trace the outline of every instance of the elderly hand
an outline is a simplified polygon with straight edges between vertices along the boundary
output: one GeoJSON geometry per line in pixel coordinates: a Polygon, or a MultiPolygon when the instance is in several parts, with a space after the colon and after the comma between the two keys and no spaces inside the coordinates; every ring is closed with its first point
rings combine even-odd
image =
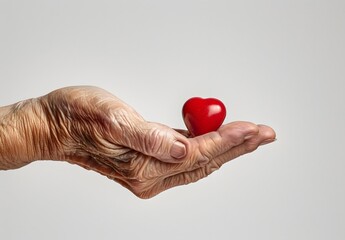
{"type": "MultiPolygon", "coordinates": [[[[21,117],[21,119],[28,120],[36,127],[30,128],[26,127],[23,131],[31,137],[25,137],[31,147],[26,147],[27,153],[31,149],[30,159],[23,157],[23,163],[17,163],[9,169],[19,167],[37,159],[64,160],[102,174],[126,187],[140,198],[150,198],[163,191],[176,186],[191,183],[205,177],[221,167],[225,163],[241,155],[251,152],[261,145],[274,141],[275,133],[270,127],[246,122],[235,122],[224,125],[217,131],[193,138],[188,138],[188,131],[176,130],[160,124],[146,121],[132,108],[105,90],[94,87],[69,87],[57,90],[45,96],[30,101],[34,106],[21,111],[29,111],[33,118],[21,117]]],[[[2,154],[2,158],[9,162],[9,156],[14,156],[13,151],[9,154],[2,154]]],[[[7,137],[2,137],[4,143],[8,142],[7,137]]],[[[20,107],[16,106],[17,115],[20,107]]],[[[24,124],[17,124],[19,128],[24,124]]],[[[6,110],[10,112],[14,110],[6,110]]]]}

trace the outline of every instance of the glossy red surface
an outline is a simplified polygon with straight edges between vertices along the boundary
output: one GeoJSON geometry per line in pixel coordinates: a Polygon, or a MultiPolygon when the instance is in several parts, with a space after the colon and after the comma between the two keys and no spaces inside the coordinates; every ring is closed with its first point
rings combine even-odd
{"type": "Polygon", "coordinates": [[[213,98],[207,98],[193,97],[186,101],[183,107],[182,111],[183,119],[187,128],[190,132],[192,136],[198,136],[212,131],[216,131],[222,124],[226,116],[226,109],[224,104],[220,100],[213,98]]]}

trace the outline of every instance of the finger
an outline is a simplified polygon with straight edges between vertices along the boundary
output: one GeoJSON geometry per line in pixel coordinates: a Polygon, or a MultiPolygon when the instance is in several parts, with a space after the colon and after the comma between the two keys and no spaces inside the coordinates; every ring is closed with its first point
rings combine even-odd
{"type": "MultiPolygon", "coordinates": [[[[149,154],[162,161],[176,163],[176,165],[161,165],[161,174],[165,177],[175,175],[179,173],[196,169],[213,159],[227,151],[233,147],[239,145],[249,137],[255,136],[258,132],[258,126],[249,122],[234,122],[223,126],[217,131],[193,138],[188,139],[184,138],[185,143],[188,150],[185,157],[178,161],[174,160],[173,161],[168,158],[163,158],[164,150],[164,146],[158,145],[161,147],[156,151],[149,154]]],[[[169,144],[169,128],[165,127],[166,129],[160,131],[165,134],[164,140],[169,144]]],[[[146,144],[141,148],[143,153],[149,151],[145,147],[152,145],[152,143],[144,142],[146,144]]],[[[157,141],[161,137],[157,136],[155,137],[149,138],[157,141]]],[[[171,149],[166,148],[165,153],[171,153],[171,149]]]]}
{"type": "Polygon", "coordinates": [[[161,124],[156,123],[144,122],[140,122],[140,124],[136,124],[132,131],[129,138],[127,136],[121,140],[127,140],[125,145],[135,150],[144,154],[155,158],[161,161],[169,163],[179,163],[186,155],[189,142],[187,138],[182,134],[176,131],[171,128],[161,124]]]}
{"type": "Polygon", "coordinates": [[[161,169],[166,169],[161,173],[166,177],[171,176],[188,171],[191,171],[204,166],[212,160],[228,151],[232,148],[240,144],[241,144],[249,138],[257,135],[259,131],[258,126],[252,123],[248,122],[242,122],[238,121],[227,124],[223,126],[217,131],[193,138],[188,139],[189,143],[188,152],[186,156],[180,162],[180,163],[174,166],[168,165],[161,169]]]}
{"type": "Polygon", "coordinates": [[[189,143],[188,154],[175,167],[167,166],[166,169],[168,169],[164,173],[165,177],[175,175],[182,172],[191,171],[201,167],[207,164],[208,162],[227,151],[233,147],[238,145],[244,142],[245,140],[258,134],[258,126],[252,123],[248,122],[243,122],[238,121],[227,124],[223,126],[217,131],[206,134],[193,138],[188,139],[189,143]]]}
{"type": "Polygon", "coordinates": [[[255,136],[259,133],[259,129],[257,125],[249,122],[237,121],[239,122],[234,122],[224,125],[217,131],[213,132],[200,136],[190,139],[193,147],[191,148],[190,153],[189,159],[191,159],[192,163],[206,163],[211,160],[220,155],[228,151],[232,148],[255,136]]]}
{"type": "Polygon", "coordinates": [[[274,142],[276,138],[276,134],[275,132],[271,127],[263,125],[258,125],[259,131],[259,133],[246,141],[239,145],[234,147],[228,151],[218,156],[210,162],[214,162],[214,166],[218,166],[218,168],[223,165],[223,164],[240,156],[254,151],[260,146],[272,142],[274,142]]]}
{"type": "MultiPolygon", "coordinates": [[[[209,175],[220,168],[223,164],[240,156],[251,152],[257,149],[261,145],[265,144],[275,141],[276,135],[273,129],[267,126],[263,125],[258,125],[259,133],[255,136],[232,148],[228,151],[220,155],[203,166],[190,171],[182,172],[168,177],[163,180],[160,186],[155,189],[151,189],[149,193],[155,195],[163,191],[180,185],[184,185],[195,182],[209,175]]],[[[142,194],[145,195],[145,193],[142,194]]]]}

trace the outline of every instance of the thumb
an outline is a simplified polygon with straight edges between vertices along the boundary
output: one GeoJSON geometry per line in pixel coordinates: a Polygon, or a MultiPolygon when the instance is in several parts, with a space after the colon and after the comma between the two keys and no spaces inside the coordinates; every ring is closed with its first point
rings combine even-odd
{"type": "Polygon", "coordinates": [[[135,131],[134,137],[134,141],[130,141],[130,147],[135,150],[143,153],[143,154],[151,156],[165,162],[170,162],[175,163],[180,162],[182,158],[186,156],[187,150],[188,139],[184,136],[171,128],[161,124],[145,122],[145,123],[139,125],[135,131]]]}

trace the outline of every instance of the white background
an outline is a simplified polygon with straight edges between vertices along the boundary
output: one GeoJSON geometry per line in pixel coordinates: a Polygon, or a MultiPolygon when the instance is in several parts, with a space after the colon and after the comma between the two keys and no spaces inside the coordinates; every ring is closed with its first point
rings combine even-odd
{"type": "Polygon", "coordinates": [[[244,120],[270,125],[276,130],[278,140],[271,145],[263,146],[255,152],[232,161],[210,176],[194,184],[171,189],[150,200],[141,200],[119,185],[98,174],[61,162],[38,162],[18,170],[0,172],[0,239],[314,239],[345,239],[345,155],[344,151],[345,119],[344,95],[345,57],[345,4],[344,0],[210,1],[157,1],[23,0],[0,0],[0,105],[7,105],[23,99],[40,96],[60,87],[74,85],[95,85],[105,88],[131,105],[148,120],[163,123],[173,127],[183,128],[181,108],[185,100],[192,96],[217,97],[225,103],[228,109],[227,121],[244,120]]]}

